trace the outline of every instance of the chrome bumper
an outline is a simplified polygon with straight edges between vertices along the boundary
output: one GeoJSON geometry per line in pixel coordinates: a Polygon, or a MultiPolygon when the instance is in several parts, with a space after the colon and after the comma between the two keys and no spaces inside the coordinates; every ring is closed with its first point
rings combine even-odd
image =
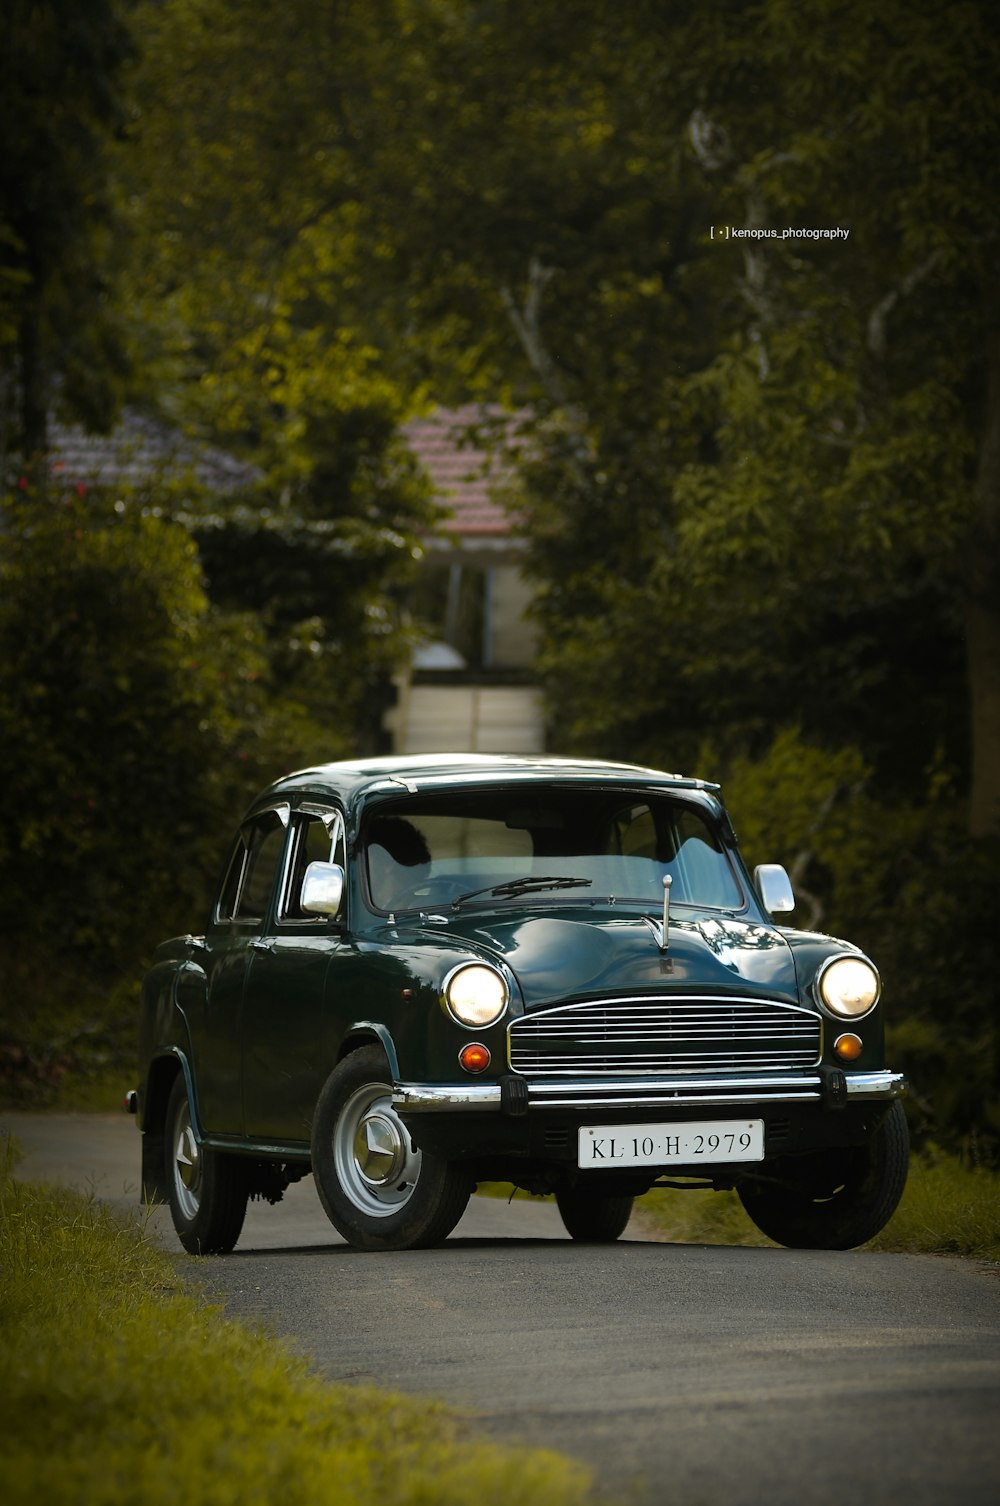
{"type": "MultiPolygon", "coordinates": [[[[587,1082],[527,1080],[529,1109],[671,1108],[677,1106],[751,1104],[818,1101],[824,1097],[824,1083],[819,1073],[795,1077],[739,1077],[676,1079],[605,1079],[587,1082]]],[[[440,1112],[499,1111],[502,1105],[502,1092],[500,1083],[472,1083],[451,1085],[399,1084],[392,1092],[393,1107],[404,1112],[440,1112]]],[[[874,1072],[844,1073],[847,1101],[894,1099],[905,1093],[904,1074],[883,1070],[874,1072]]]]}

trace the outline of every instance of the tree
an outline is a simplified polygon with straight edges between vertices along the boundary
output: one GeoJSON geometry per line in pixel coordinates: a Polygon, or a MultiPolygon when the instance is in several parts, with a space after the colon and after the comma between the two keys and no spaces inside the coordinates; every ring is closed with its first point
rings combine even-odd
{"type": "Polygon", "coordinates": [[[6,501],[0,575],[0,860],[4,951],[9,964],[27,959],[38,971],[72,964],[81,988],[91,978],[114,983],[120,971],[137,970],[157,941],[204,918],[227,838],[253,792],[329,744],[298,707],[270,685],[260,632],[247,617],[224,616],[207,601],[194,548],[183,527],[152,514],[151,498],[68,494],[56,500],[40,499],[27,490],[6,501]]]}
{"type": "MultiPolygon", "coordinates": [[[[832,573],[809,555],[809,535],[787,530],[788,513],[806,496],[818,546],[848,559],[841,586],[857,601],[900,594],[900,580],[924,584],[911,603],[954,603],[964,641],[971,751],[970,826],[982,834],[1000,819],[1000,379],[997,367],[1000,119],[994,83],[1000,59],[1000,33],[990,8],[975,3],[894,5],[873,13],[827,0],[796,6],[772,0],[746,9],[747,28],[736,47],[744,68],[758,68],[778,87],[765,104],[746,114],[730,101],[727,69],[706,76],[706,114],[717,135],[714,155],[701,154],[707,171],[743,210],[742,224],[762,228],[840,222],[852,239],[839,244],[740,243],[747,316],[742,351],[727,352],[714,368],[725,425],[722,464],[691,479],[699,502],[711,488],[717,516],[735,514],[735,490],[755,507],[757,523],[778,539],[784,568],[805,557],[820,579],[832,573]]],[[[710,529],[695,525],[703,549],[710,529]]]]}
{"type": "MultiPolygon", "coordinates": [[[[364,265],[373,253],[357,235],[356,168],[336,120],[338,13],[300,1],[271,8],[268,25],[261,26],[261,7],[244,0],[174,0],[140,7],[136,26],[144,46],[130,87],[142,106],[118,158],[139,250],[128,284],[158,408],[253,460],[261,473],[260,487],[230,508],[209,497],[186,507],[186,518],[200,549],[213,599],[233,609],[255,611],[268,634],[272,661],[315,714],[368,746],[378,745],[389,677],[404,657],[411,635],[403,598],[418,552],[417,533],[432,517],[426,488],[398,432],[422,393],[384,354],[397,336],[390,320],[364,289],[364,265]]],[[[367,11],[359,8],[352,24],[364,36],[367,11]]]]}
{"type": "Polygon", "coordinates": [[[132,1073],[136,990],[159,940],[204,925],[230,835],[253,794],[282,771],[348,751],[338,727],[313,725],[301,703],[271,678],[263,633],[248,614],[224,613],[208,602],[194,545],[183,527],[163,516],[165,497],[154,488],[140,494],[35,493],[25,476],[25,486],[3,498],[0,555],[0,956],[5,1017],[0,1036],[0,1089],[29,1104],[51,1095],[63,1075],[103,1074],[127,1085],[132,1073]]]}
{"type": "MultiPolygon", "coordinates": [[[[411,14],[414,37],[399,87],[405,124],[357,104],[356,129],[380,192],[364,208],[393,245],[422,318],[444,305],[467,312],[481,373],[516,381],[544,420],[532,469],[532,541],[557,725],[568,741],[618,751],[690,744],[700,728],[728,722],[737,745],[761,746],[788,708],[822,737],[857,736],[866,754],[915,789],[938,754],[969,766],[970,826],[979,833],[995,822],[1000,788],[997,483],[996,275],[1000,119],[994,89],[1000,46],[991,8],[975,3],[893,5],[871,12],[849,0],[751,0],[722,6],[610,6],[595,0],[575,10],[571,38],[550,6],[424,4],[411,14]],[[391,204],[395,230],[376,205],[391,204]]],[[[350,104],[365,96],[362,55],[350,104]]]]}
{"type": "Polygon", "coordinates": [[[0,45],[5,61],[4,86],[0,100],[0,296],[0,460],[11,450],[31,458],[46,451],[48,414],[54,401],[72,416],[97,427],[108,427],[119,397],[125,365],[123,333],[110,294],[118,253],[113,183],[109,174],[108,145],[124,124],[126,109],[119,85],[122,67],[133,49],[127,22],[129,0],[94,0],[84,8],[70,0],[6,0],[0,25],[0,45]]]}

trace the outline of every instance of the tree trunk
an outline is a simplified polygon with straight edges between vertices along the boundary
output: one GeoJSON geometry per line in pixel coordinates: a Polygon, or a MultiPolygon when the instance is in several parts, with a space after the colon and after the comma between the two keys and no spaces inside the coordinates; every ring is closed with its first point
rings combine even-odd
{"type": "Polygon", "coordinates": [[[976,485],[976,507],[968,556],[965,625],[971,720],[972,763],[969,822],[972,835],[981,837],[1000,825],[1000,328],[994,330],[990,339],[986,405],[976,485]]]}

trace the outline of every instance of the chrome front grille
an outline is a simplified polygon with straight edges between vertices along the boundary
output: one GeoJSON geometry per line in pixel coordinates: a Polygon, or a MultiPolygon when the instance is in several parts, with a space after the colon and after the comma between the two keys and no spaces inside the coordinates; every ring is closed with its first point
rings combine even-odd
{"type": "Polygon", "coordinates": [[[643,1075],[785,1071],[814,1067],[821,1057],[821,1019],[815,1012],[793,1005],[758,999],[669,995],[658,997],[629,997],[558,1006],[515,1019],[509,1029],[509,1053],[511,1069],[534,1079],[586,1079],[590,1074],[643,1075]]]}

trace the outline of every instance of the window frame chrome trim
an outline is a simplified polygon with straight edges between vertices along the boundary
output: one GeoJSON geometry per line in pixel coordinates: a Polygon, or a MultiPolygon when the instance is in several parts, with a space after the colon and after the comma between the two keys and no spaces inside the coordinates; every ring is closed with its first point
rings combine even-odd
{"type": "Polygon", "coordinates": [[[222,886],[216,898],[212,913],[212,926],[238,925],[245,928],[256,927],[263,930],[272,910],[275,896],[273,890],[264,914],[259,917],[240,917],[237,913],[247,875],[247,864],[251,849],[246,833],[254,828],[261,818],[271,813],[276,815],[285,833],[282,862],[282,874],[279,886],[284,883],[284,866],[289,845],[288,836],[291,819],[291,806],[289,801],[274,801],[261,806],[245,817],[237,831],[237,839],[242,843],[243,849],[241,868],[234,895],[233,914],[223,919],[219,914],[221,900],[224,893],[232,862],[227,867],[222,886]]]}

